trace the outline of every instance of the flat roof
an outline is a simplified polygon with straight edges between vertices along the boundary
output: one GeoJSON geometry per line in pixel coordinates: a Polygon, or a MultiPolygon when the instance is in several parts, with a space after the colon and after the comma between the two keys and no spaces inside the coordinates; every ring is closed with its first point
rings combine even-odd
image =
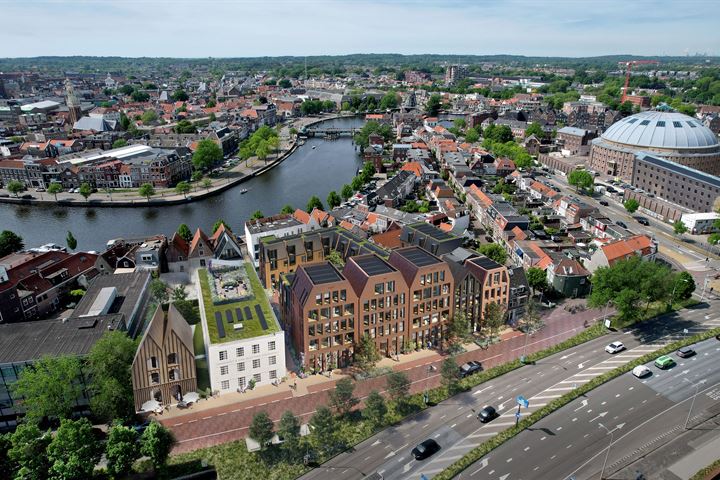
{"type": "Polygon", "coordinates": [[[369,276],[391,273],[396,270],[385,261],[374,255],[366,255],[368,256],[353,257],[352,260],[369,276]]]}
{"type": "Polygon", "coordinates": [[[454,239],[458,237],[453,236],[426,222],[419,222],[407,226],[407,227],[422,233],[436,240],[441,241],[446,241],[454,239]]]}
{"type": "Polygon", "coordinates": [[[316,284],[323,284],[335,282],[344,280],[343,278],[334,266],[330,263],[307,266],[303,267],[313,283],[316,284]]]}
{"type": "Polygon", "coordinates": [[[673,172],[710,185],[715,187],[720,188],[720,178],[718,177],[675,162],[656,156],[644,153],[640,153],[636,156],[641,160],[673,172]]]}
{"type": "Polygon", "coordinates": [[[397,250],[395,252],[405,258],[416,266],[421,267],[427,266],[444,262],[420,247],[409,247],[397,250]]]}
{"type": "Polygon", "coordinates": [[[302,225],[304,224],[293,217],[294,216],[287,214],[289,215],[279,215],[271,217],[268,217],[256,220],[250,220],[246,222],[246,226],[251,234],[267,232],[289,227],[302,225]]]}

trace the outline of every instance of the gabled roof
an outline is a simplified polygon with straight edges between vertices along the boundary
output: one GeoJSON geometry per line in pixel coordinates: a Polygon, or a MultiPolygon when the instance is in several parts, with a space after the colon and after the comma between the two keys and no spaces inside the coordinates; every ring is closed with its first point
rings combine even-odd
{"type": "Polygon", "coordinates": [[[616,261],[626,258],[632,255],[639,255],[643,256],[651,254],[653,249],[653,244],[651,239],[644,235],[635,235],[635,236],[619,240],[600,247],[609,263],[611,264],[616,261]]]}
{"type": "Polygon", "coordinates": [[[556,276],[589,276],[590,272],[581,265],[578,261],[565,257],[553,264],[553,271],[556,276]]]}
{"type": "MultiPolygon", "coordinates": [[[[201,246],[206,246],[209,250],[211,246],[209,240],[205,233],[199,228],[198,228],[195,233],[193,238],[190,244],[188,255],[189,257],[197,255],[199,256],[199,250],[201,246]]],[[[205,256],[210,256],[211,252],[209,251],[203,254],[205,256]]]]}

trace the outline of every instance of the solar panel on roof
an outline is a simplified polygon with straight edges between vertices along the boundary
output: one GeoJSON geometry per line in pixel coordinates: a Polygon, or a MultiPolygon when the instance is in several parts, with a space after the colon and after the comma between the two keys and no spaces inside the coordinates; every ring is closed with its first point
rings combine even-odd
{"type": "Polygon", "coordinates": [[[438,260],[427,252],[419,248],[402,252],[402,255],[406,257],[410,261],[417,266],[421,267],[438,263],[438,260]]]}
{"type": "Polygon", "coordinates": [[[253,317],[252,318],[252,313],[249,307],[250,306],[245,306],[244,309],[245,317],[247,320],[251,320],[253,317]]]}
{"type": "Polygon", "coordinates": [[[369,276],[393,272],[393,270],[390,266],[383,261],[378,258],[374,256],[370,256],[357,259],[356,258],[356,262],[369,276]]]}
{"type": "Polygon", "coordinates": [[[332,266],[327,264],[305,267],[305,269],[311,280],[316,284],[329,283],[341,280],[343,279],[332,266]]]}
{"type": "Polygon", "coordinates": [[[226,310],[225,313],[227,322],[230,324],[234,323],[233,315],[232,314],[231,310],[226,310]]]}
{"type": "Polygon", "coordinates": [[[219,338],[223,338],[226,336],[224,328],[224,326],[220,312],[215,312],[215,317],[218,334],[219,338]]]}
{"type": "Polygon", "coordinates": [[[236,308],[235,311],[236,316],[238,321],[241,322],[243,321],[243,316],[241,308],[236,308]]]}
{"type": "Polygon", "coordinates": [[[263,330],[267,330],[268,329],[268,325],[263,312],[259,304],[255,304],[255,310],[259,320],[261,326],[263,330]]]}

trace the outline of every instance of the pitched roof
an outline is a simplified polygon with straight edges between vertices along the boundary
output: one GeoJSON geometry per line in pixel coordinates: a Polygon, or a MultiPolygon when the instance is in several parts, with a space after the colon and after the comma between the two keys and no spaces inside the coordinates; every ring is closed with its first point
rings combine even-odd
{"type": "Polygon", "coordinates": [[[653,244],[651,239],[645,235],[635,235],[635,236],[619,240],[600,247],[601,248],[609,263],[612,263],[636,254],[647,255],[651,253],[653,244]]]}
{"type": "MultiPolygon", "coordinates": [[[[198,251],[200,246],[205,245],[209,248],[210,244],[209,240],[205,233],[198,227],[190,244],[188,256],[192,256],[198,251]]],[[[203,255],[210,255],[210,251],[203,255]]]]}
{"type": "Polygon", "coordinates": [[[303,210],[297,208],[293,214],[293,217],[297,220],[305,224],[309,224],[311,220],[311,215],[303,210]]]}

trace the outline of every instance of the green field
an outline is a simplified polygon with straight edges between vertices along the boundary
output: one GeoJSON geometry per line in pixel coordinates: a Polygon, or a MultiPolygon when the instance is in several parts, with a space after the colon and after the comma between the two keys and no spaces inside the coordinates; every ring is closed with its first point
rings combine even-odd
{"type": "Polygon", "coordinates": [[[199,271],[199,276],[208,328],[211,343],[223,343],[241,339],[245,339],[277,332],[280,330],[266,294],[253,267],[249,263],[244,264],[253,293],[253,299],[223,304],[218,306],[213,304],[209,282],[210,282],[207,270],[203,269],[199,271]],[[220,312],[225,322],[225,311],[229,309],[234,312],[237,307],[243,310],[247,305],[250,309],[254,318],[242,322],[244,327],[240,330],[234,330],[231,325],[224,323],[226,336],[221,339],[218,334],[215,318],[215,312],[220,312]],[[268,326],[268,330],[263,330],[254,308],[259,304],[264,314],[268,326]]]}

